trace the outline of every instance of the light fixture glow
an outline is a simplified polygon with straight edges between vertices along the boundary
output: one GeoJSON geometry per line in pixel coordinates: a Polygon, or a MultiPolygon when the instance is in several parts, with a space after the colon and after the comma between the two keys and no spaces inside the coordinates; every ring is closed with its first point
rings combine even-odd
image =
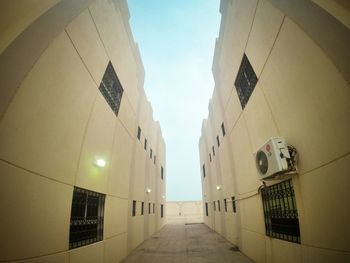
{"type": "Polygon", "coordinates": [[[221,190],[221,186],[219,184],[216,188],[217,190],[221,190]]]}
{"type": "Polygon", "coordinates": [[[151,189],[149,188],[147,188],[146,191],[147,193],[151,193],[151,189]]]}
{"type": "Polygon", "coordinates": [[[105,167],[106,165],[106,161],[102,159],[98,159],[95,161],[95,165],[99,167],[105,167]]]}

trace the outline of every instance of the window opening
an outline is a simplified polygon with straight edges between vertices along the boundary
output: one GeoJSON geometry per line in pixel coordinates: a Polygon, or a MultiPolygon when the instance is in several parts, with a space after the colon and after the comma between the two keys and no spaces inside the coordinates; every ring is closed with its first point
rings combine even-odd
{"type": "Polygon", "coordinates": [[[137,201],[133,200],[132,209],[132,216],[136,216],[136,202],[137,201]]]}
{"type": "Polygon", "coordinates": [[[236,213],[236,203],[234,195],[232,198],[232,202],[233,212],[236,213]]]}
{"type": "Polygon", "coordinates": [[[222,123],[221,126],[223,137],[227,134],[226,133],[224,123],[222,123]]]}
{"type": "Polygon", "coordinates": [[[103,77],[99,87],[99,89],[101,93],[102,94],[112,110],[115,114],[117,116],[118,114],[122,98],[123,93],[123,89],[111,62],[109,61],[103,77]]]}
{"type": "Polygon", "coordinates": [[[103,194],[80,188],[74,187],[72,202],[71,213],[70,225],[69,248],[72,249],[90,244],[96,242],[101,241],[103,238],[104,205],[105,201],[105,195],[103,194]]]}
{"type": "Polygon", "coordinates": [[[241,63],[236,79],[234,85],[235,85],[242,108],[243,109],[244,109],[255,87],[258,80],[258,79],[246,55],[244,53],[241,63]]]}
{"type": "Polygon", "coordinates": [[[138,125],[138,128],[137,137],[139,141],[141,137],[141,129],[138,125]]]}
{"type": "Polygon", "coordinates": [[[298,213],[296,204],[295,195],[291,179],[274,185],[266,187],[261,190],[264,213],[265,221],[266,235],[276,238],[296,243],[300,243],[300,233],[299,226],[298,213]]]}

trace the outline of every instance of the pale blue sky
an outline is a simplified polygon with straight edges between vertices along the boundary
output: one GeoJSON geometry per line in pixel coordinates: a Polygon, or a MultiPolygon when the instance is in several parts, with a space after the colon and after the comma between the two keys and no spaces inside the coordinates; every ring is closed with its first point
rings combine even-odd
{"type": "Polygon", "coordinates": [[[208,103],[213,91],[214,83],[211,70],[215,44],[215,40],[218,35],[220,21],[219,0],[128,0],[129,9],[131,18],[130,22],[134,38],[139,46],[146,74],[145,81],[145,90],[153,108],[154,118],[160,122],[167,149],[166,177],[167,181],[167,201],[186,200],[201,200],[200,167],[198,145],[202,121],[208,114],[208,103]]]}

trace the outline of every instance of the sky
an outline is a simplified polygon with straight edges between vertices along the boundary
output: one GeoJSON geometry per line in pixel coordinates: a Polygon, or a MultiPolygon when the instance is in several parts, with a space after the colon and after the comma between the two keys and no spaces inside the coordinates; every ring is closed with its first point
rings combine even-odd
{"type": "Polygon", "coordinates": [[[199,162],[199,156],[198,143],[201,132],[202,120],[208,116],[208,104],[213,92],[214,82],[211,69],[216,39],[218,35],[221,16],[219,12],[219,0],[128,0],[130,16],[130,24],[135,41],[138,43],[145,71],[145,91],[149,100],[152,104],[154,119],[159,120],[166,145],[166,201],[202,200],[201,186],[201,166],[199,162]]]}

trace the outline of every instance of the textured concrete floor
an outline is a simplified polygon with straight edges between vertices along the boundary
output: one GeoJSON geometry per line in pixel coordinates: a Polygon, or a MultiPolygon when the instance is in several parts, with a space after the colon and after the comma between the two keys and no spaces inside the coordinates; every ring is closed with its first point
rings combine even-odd
{"type": "Polygon", "coordinates": [[[179,224],[165,225],[160,231],[144,242],[136,249],[122,262],[125,263],[136,263],[134,262],[151,263],[183,262],[190,263],[208,262],[223,263],[227,262],[234,263],[251,263],[252,261],[238,251],[236,251],[232,245],[219,235],[203,224],[193,224],[189,225],[179,224]]]}

